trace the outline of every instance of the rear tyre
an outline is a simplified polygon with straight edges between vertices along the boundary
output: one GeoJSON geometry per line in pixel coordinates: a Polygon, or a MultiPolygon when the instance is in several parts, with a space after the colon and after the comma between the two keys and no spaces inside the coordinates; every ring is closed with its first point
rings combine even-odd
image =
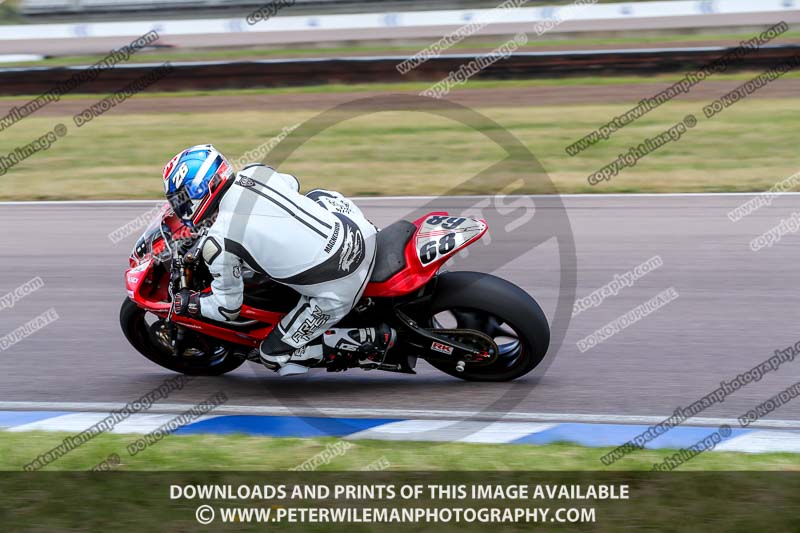
{"type": "Polygon", "coordinates": [[[497,358],[489,364],[467,364],[463,372],[457,372],[455,363],[429,362],[434,367],[448,374],[469,381],[500,382],[516,379],[534,370],[547,354],[550,338],[550,330],[546,317],[537,302],[526,292],[510,282],[488,274],[472,272],[448,272],[439,276],[426,322],[429,328],[443,328],[475,329],[493,337],[500,351],[497,358]]]}
{"type": "Polygon", "coordinates": [[[172,355],[171,351],[153,332],[158,329],[147,323],[145,318],[147,313],[128,298],[121,305],[120,316],[120,325],[125,336],[132,346],[149,360],[172,371],[188,375],[205,376],[218,376],[236,369],[244,363],[244,359],[235,354],[229,347],[219,344],[214,340],[207,337],[194,334],[194,347],[188,348],[197,355],[190,357],[172,355]]]}

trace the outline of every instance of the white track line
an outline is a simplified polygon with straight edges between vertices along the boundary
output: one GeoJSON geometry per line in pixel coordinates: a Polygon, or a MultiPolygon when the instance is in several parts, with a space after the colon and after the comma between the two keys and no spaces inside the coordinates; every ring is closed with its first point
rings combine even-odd
{"type": "MultiPolygon", "coordinates": [[[[599,423],[612,424],[656,424],[668,418],[672,414],[661,416],[639,415],[583,414],[513,412],[509,413],[497,412],[441,410],[409,410],[353,408],[326,408],[232,405],[224,405],[215,409],[215,414],[241,414],[279,416],[303,416],[364,418],[435,419],[462,420],[466,419],[496,421],[553,422],[599,423]]],[[[126,404],[109,402],[46,402],[0,401],[0,410],[89,411],[109,412],[123,408],[126,404]]],[[[684,426],[716,426],[727,424],[733,427],[738,427],[737,419],[695,417],[685,421],[684,426]]],[[[755,428],[800,429],[800,420],[760,420],[747,427],[755,428]]],[[[154,413],[182,413],[194,407],[194,404],[177,404],[163,403],[153,405],[147,412],[154,413]]]]}
{"type": "MultiPolygon", "coordinates": [[[[598,193],[558,194],[506,195],[510,197],[551,198],[556,197],[568,199],[573,198],[596,198],[600,199],[609,198],[644,197],[648,198],[663,197],[731,197],[756,196],[764,192],[721,192],[719,193],[598,193]]],[[[143,205],[166,201],[162,199],[142,200],[121,200],[66,200],[60,201],[56,200],[48,201],[2,201],[0,205],[8,206],[17,205],[25,206],[48,205],[143,205]]],[[[482,199],[495,197],[492,195],[462,195],[442,197],[433,195],[434,196],[354,196],[349,198],[362,202],[392,200],[430,200],[439,198],[456,199],[482,199]]],[[[784,192],[779,195],[800,195],[800,192],[784,192]]]]}
{"type": "Polygon", "coordinates": [[[763,453],[767,452],[772,453],[782,452],[791,453],[800,453],[800,440],[796,439],[793,435],[778,431],[761,430],[731,438],[717,445],[714,451],[734,451],[752,453],[763,453]]]}
{"type": "Polygon", "coordinates": [[[557,424],[514,422],[467,422],[455,423],[445,420],[406,420],[378,426],[349,435],[346,439],[393,440],[416,440],[415,437],[428,441],[484,443],[508,443],[523,437],[552,428],[557,424]]]}
{"type": "MultiPolygon", "coordinates": [[[[82,432],[99,423],[108,417],[108,412],[76,412],[25,424],[8,427],[4,430],[11,432],[47,431],[82,432]]],[[[175,418],[174,414],[137,413],[128,418],[114,425],[110,432],[119,434],[138,433],[148,433],[157,429],[175,418]]],[[[191,421],[196,423],[215,418],[215,415],[205,415],[191,421]]]]}

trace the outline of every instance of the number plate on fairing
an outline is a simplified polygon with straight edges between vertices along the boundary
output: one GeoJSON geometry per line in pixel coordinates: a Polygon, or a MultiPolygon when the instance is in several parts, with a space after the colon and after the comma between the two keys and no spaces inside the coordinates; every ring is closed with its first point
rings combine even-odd
{"type": "Polygon", "coordinates": [[[427,265],[436,260],[448,257],[484,232],[487,224],[481,220],[463,217],[458,217],[443,215],[431,215],[424,222],[420,228],[416,238],[416,248],[418,257],[422,265],[427,265]]]}

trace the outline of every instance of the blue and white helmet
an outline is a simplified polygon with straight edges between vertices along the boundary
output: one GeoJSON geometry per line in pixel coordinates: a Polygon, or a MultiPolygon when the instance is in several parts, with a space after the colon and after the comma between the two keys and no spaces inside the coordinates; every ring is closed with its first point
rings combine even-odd
{"type": "Polygon", "coordinates": [[[163,176],[166,197],[175,213],[186,226],[194,227],[216,212],[222,196],[234,179],[233,169],[226,158],[210,144],[194,146],[179,153],[165,166],[163,176]]]}

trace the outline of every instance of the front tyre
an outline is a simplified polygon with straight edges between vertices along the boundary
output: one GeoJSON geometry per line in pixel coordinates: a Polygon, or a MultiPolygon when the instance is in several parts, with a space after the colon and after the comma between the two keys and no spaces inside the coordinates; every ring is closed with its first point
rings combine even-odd
{"type": "Polygon", "coordinates": [[[455,364],[436,361],[428,361],[432,366],[448,374],[469,381],[500,382],[516,379],[532,371],[543,360],[549,347],[550,331],[545,315],[536,301],[526,292],[512,283],[492,275],[474,272],[449,272],[439,275],[426,323],[428,327],[437,328],[475,329],[493,337],[500,351],[497,358],[489,364],[481,365],[467,364],[463,372],[457,372],[455,364]]]}
{"type": "Polygon", "coordinates": [[[225,346],[221,346],[209,341],[207,337],[198,336],[196,346],[191,348],[194,357],[175,356],[167,346],[164,339],[159,337],[157,327],[147,323],[146,318],[147,313],[127,297],[122,304],[120,312],[120,325],[125,336],[132,346],[149,360],[172,371],[188,375],[203,376],[218,376],[234,370],[243,364],[244,360],[225,346]]]}

